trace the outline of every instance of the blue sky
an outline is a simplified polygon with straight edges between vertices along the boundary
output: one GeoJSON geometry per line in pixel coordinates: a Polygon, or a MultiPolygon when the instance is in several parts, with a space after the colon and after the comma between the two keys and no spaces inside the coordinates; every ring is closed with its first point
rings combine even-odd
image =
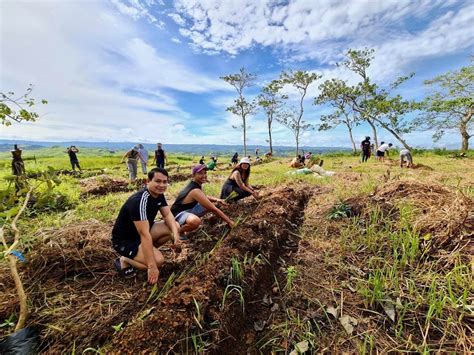
{"type": "MultiPolygon", "coordinates": [[[[247,92],[249,97],[257,95],[262,85],[278,77],[282,69],[302,69],[321,73],[324,78],[311,86],[305,106],[305,120],[316,125],[321,114],[328,112],[328,107],[312,106],[313,99],[318,93],[318,86],[323,80],[337,77],[355,83],[353,75],[335,66],[348,48],[374,48],[376,57],[370,70],[371,77],[380,85],[386,85],[397,77],[414,71],[417,75],[401,88],[401,93],[412,98],[421,98],[428,92],[422,82],[439,74],[468,64],[473,51],[474,37],[474,1],[442,0],[265,1],[253,0],[198,1],[124,0],[97,1],[91,0],[40,1],[4,0],[0,2],[1,22],[1,90],[21,93],[30,83],[34,85],[34,97],[48,99],[49,105],[36,107],[41,116],[39,121],[0,128],[0,136],[5,139],[103,141],[226,144],[241,144],[242,133],[231,126],[240,124],[239,118],[224,110],[236,98],[233,89],[218,77],[237,72],[242,66],[258,76],[256,86],[247,92]]],[[[319,146],[350,146],[348,135],[343,126],[327,132],[305,132],[301,140],[304,145],[319,146]]],[[[248,143],[264,144],[267,137],[266,120],[262,112],[249,119],[248,143]]],[[[294,145],[293,135],[284,127],[274,124],[274,145],[294,145]]],[[[405,137],[415,146],[433,146],[429,133],[417,132],[405,137]]],[[[458,134],[449,134],[436,145],[445,146],[459,145],[458,134]]],[[[355,134],[357,141],[371,131],[363,125],[356,128],[355,134]]],[[[383,140],[394,140],[381,130],[379,134],[383,140]]],[[[296,98],[290,89],[286,89],[292,99],[296,98]]]]}

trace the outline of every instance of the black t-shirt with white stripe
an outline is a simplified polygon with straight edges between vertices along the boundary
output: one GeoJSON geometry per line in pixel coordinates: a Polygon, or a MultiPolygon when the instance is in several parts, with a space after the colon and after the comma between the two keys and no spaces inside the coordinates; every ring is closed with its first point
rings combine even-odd
{"type": "Polygon", "coordinates": [[[117,218],[112,231],[112,241],[140,241],[140,236],[133,222],[136,221],[144,221],[148,220],[150,228],[153,226],[155,219],[160,208],[167,206],[167,202],[164,195],[160,195],[156,198],[152,197],[148,190],[144,189],[133,194],[125,203],[122,207],[117,218]]]}

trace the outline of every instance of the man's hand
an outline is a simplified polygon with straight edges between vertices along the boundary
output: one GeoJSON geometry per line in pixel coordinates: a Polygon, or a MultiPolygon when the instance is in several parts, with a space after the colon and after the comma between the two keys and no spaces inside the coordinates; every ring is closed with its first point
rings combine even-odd
{"type": "Polygon", "coordinates": [[[156,265],[154,266],[148,267],[148,282],[153,285],[153,284],[157,283],[159,276],[159,271],[156,265]]]}

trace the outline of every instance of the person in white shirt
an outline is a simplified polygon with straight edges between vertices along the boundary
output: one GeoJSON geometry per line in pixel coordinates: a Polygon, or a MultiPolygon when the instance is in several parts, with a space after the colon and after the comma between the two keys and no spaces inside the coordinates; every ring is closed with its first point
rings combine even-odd
{"type": "Polygon", "coordinates": [[[148,152],[142,144],[138,144],[138,149],[139,157],[143,174],[147,174],[147,166],[148,156],[148,152]]]}
{"type": "Polygon", "coordinates": [[[413,159],[411,153],[408,149],[402,149],[400,152],[400,167],[403,168],[404,163],[406,163],[406,167],[409,168],[413,167],[413,159]]]}
{"type": "Polygon", "coordinates": [[[394,144],[390,143],[381,142],[381,144],[378,148],[376,154],[377,160],[382,161],[383,163],[385,156],[385,152],[389,157],[389,150],[393,145],[394,144]]]}

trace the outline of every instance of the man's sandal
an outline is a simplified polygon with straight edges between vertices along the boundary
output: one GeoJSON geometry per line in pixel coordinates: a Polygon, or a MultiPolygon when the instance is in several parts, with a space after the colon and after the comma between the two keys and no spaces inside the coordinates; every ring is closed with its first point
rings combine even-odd
{"type": "Polygon", "coordinates": [[[121,277],[128,278],[132,278],[136,276],[136,272],[134,268],[131,266],[124,268],[121,267],[120,258],[116,258],[114,262],[114,266],[117,272],[121,277]]]}

